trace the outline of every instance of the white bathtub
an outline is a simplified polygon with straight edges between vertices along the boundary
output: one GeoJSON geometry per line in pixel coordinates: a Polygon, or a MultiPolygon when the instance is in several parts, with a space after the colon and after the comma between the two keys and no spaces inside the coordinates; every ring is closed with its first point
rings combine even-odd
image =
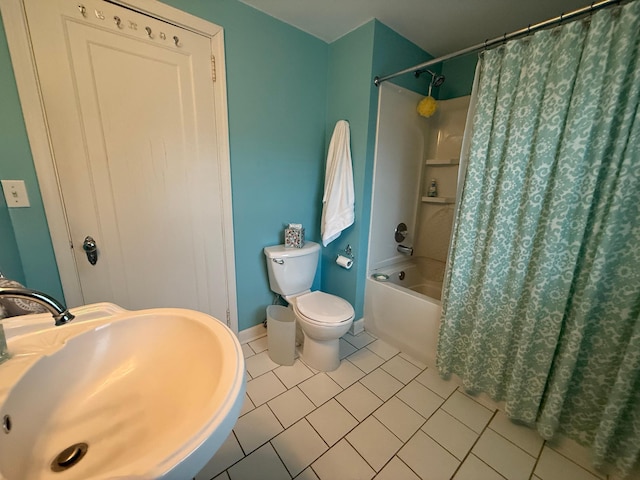
{"type": "Polygon", "coordinates": [[[373,271],[367,278],[365,289],[364,323],[365,329],[404,352],[430,366],[434,366],[441,309],[440,297],[442,286],[442,274],[445,266],[440,262],[418,257],[408,261],[373,271]],[[380,274],[389,276],[385,282],[371,278],[380,274]]]}

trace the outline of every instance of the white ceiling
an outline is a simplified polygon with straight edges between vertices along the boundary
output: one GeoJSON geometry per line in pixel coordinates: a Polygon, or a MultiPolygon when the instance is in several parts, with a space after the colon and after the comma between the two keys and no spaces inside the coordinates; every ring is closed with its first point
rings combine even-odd
{"type": "Polygon", "coordinates": [[[383,23],[436,57],[452,52],[545,20],[590,4],[590,0],[241,0],[248,5],[330,43],[376,17],[383,23]]]}

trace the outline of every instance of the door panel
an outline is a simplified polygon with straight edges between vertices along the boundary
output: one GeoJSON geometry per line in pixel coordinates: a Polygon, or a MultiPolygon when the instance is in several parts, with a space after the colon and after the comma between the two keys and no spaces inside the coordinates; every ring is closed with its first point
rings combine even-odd
{"type": "Polygon", "coordinates": [[[25,4],[58,174],[85,303],[111,301],[129,309],[170,306],[202,310],[224,320],[228,306],[222,219],[222,204],[219,163],[215,139],[214,101],[210,68],[211,46],[208,38],[113,5],[96,1],[83,2],[86,14],[82,15],[76,3],[61,0],[46,2],[30,0],[25,4]],[[90,265],[80,245],[87,234],[96,239],[99,254],[97,265],[90,265]]]}

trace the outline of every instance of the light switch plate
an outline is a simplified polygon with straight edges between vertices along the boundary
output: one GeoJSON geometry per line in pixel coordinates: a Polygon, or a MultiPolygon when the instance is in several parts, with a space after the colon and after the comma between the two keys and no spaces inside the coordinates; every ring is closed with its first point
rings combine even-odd
{"type": "Polygon", "coordinates": [[[30,204],[26,189],[25,182],[22,180],[2,180],[1,182],[8,208],[25,207],[30,207],[30,204]]]}

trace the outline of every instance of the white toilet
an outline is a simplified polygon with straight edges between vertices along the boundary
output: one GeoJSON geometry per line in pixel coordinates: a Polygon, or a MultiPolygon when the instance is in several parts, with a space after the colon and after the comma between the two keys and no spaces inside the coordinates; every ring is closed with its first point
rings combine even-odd
{"type": "Polygon", "coordinates": [[[321,371],[333,371],[340,365],[339,350],[339,338],[347,332],[352,324],[355,313],[350,303],[340,297],[319,291],[310,292],[318,264],[320,245],[313,242],[306,242],[302,248],[294,248],[277,245],[264,248],[271,290],[283,296],[289,303],[304,334],[304,343],[302,351],[302,359],[311,367],[321,371]]]}

